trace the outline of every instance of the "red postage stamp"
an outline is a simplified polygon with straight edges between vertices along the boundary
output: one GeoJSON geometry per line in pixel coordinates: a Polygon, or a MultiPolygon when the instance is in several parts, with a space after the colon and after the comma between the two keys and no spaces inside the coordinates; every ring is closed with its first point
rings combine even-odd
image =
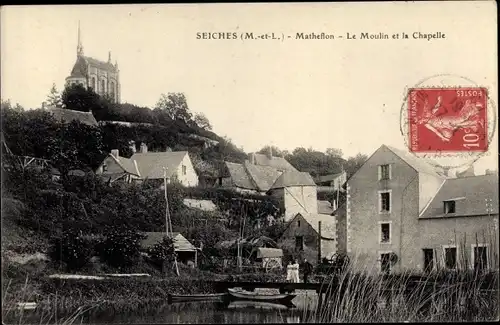
{"type": "Polygon", "coordinates": [[[488,150],[487,121],[486,117],[487,89],[476,87],[469,87],[465,88],[414,88],[409,90],[408,99],[408,112],[409,132],[410,152],[455,152],[472,151],[483,152],[488,150]]]}

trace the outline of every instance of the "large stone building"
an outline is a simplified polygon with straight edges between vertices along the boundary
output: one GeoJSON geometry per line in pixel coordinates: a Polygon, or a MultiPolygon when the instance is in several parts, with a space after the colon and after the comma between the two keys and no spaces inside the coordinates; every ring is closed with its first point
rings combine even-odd
{"type": "Polygon", "coordinates": [[[120,101],[120,87],[119,71],[117,61],[114,65],[111,60],[111,52],[109,52],[108,61],[106,62],[95,59],[84,55],[83,46],[81,42],[80,27],[78,25],[78,35],[77,58],[70,75],[66,79],[66,86],[76,84],[80,84],[87,88],[91,88],[98,94],[102,96],[109,96],[114,102],[119,103],[120,101]]]}
{"type": "MultiPolygon", "coordinates": [[[[382,145],[347,182],[346,231],[346,250],[357,267],[370,271],[396,272],[411,271],[426,271],[438,268],[456,269],[471,268],[498,268],[498,177],[494,175],[486,175],[462,177],[450,177],[426,162],[404,151],[382,145]]],[[[344,219],[338,214],[338,221],[344,219]]]]}

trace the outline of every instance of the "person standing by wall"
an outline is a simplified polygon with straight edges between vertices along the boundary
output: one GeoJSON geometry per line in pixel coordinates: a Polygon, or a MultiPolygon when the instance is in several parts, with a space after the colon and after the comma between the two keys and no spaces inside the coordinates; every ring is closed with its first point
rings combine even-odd
{"type": "Polygon", "coordinates": [[[313,269],[313,267],[311,263],[306,260],[308,259],[304,259],[304,273],[303,280],[304,278],[304,283],[308,283],[308,279],[310,274],[312,273],[313,269]]]}

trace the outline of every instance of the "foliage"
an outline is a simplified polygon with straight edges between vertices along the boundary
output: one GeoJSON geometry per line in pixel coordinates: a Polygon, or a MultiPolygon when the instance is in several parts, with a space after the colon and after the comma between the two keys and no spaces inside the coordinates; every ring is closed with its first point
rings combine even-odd
{"type": "Polygon", "coordinates": [[[212,126],[205,114],[201,113],[196,113],[194,117],[194,121],[198,127],[199,127],[205,130],[212,130],[212,126]]]}
{"type": "Polygon", "coordinates": [[[175,254],[174,247],[174,243],[172,238],[165,236],[161,242],[157,243],[151,247],[148,248],[147,251],[153,263],[157,265],[163,265],[163,263],[173,261],[174,255],[175,254]]]}
{"type": "Polygon", "coordinates": [[[84,112],[92,112],[98,121],[104,117],[109,114],[109,109],[111,104],[108,99],[100,96],[91,88],[87,88],[82,85],[78,84],[74,84],[66,87],[62,94],[62,101],[65,107],[65,108],[84,112]]]}
{"type": "Polygon", "coordinates": [[[48,97],[47,95],[46,104],[49,106],[59,108],[63,108],[64,106],[63,99],[62,101],[62,96],[58,91],[54,82],[51,88],[48,97]]]}
{"type": "Polygon", "coordinates": [[[88,239],[84,237],[83,232],[72,230],[68,230],[61,235],[63,236],[52,238],[51,245],[50,256],[53,261],[57,261],[65,263],[68,271],[74,271],[82,268],[89,263],[93,253],[93,247],[88,239]]]}
{"type": "Polygon", "coordinates": [[[193,123],[193,117],[191,112],[188,106],[186,98],[183,93],[169,93],[166,95],[162,94],[155,107],[155,111],[160,111],[164,113],[166,118],[173,120],[180,120],[186,123],[193,123]]]}
{"type": "Polygon", "coordinates": [[[98,252],[99,256],[109,265],[115,267],[122,267],[134,265],[138,263],[140,256],[140,242],[144,239],[144,235],[136,231],[120,227],[113,227],[105,232],[106,238],[100,246],[98,252]]]}

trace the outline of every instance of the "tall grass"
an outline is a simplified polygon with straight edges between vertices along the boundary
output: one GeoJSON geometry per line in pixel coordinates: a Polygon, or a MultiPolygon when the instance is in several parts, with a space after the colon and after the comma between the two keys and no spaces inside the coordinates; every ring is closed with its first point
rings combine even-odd
{"type": "MultiPolygon", "coordinates": [[[[457,239],[458,247],[457,267],[451,270],[446,268],[444,259],[436,259],[435,268],[426,273],[418,273],[402,270],[398,273],[384,274],[378,272],[377,266],[367,267],[356,258],[341,272],[331,272],[324,281],[322,285],[326,292],[324,303],[309,311],[304,312],[303,321],[310,322],[410,322],[489,321],[499,319],[498,254],[490,248],[488,268],[480,270],[474,270],[470,255],[471,244],[457,239]]],[[[492,242],[489,247],[495,248],[496,244],[492,242]]]]}
{"type": "Polygon", "coordinates": [[[19,288],[11,288],[12,280],[4,285],[2,299],[2,321],[6,324],[15,324],[22,325],[32,323],[36,317],[36,323],[43,324],[70,325],[78,321],[82,322],[86,313],[99,306],[99,302],[93,302],[78,306],[68,313],[60,313],[60,303],[56,294],[53,300],[41,300],[30,280],[27,276],[23,286],[19,288]],[[20,303],[26,302],[33,302],[37,303],[35,310],[27,310],[18,307],[20,303]]]}

